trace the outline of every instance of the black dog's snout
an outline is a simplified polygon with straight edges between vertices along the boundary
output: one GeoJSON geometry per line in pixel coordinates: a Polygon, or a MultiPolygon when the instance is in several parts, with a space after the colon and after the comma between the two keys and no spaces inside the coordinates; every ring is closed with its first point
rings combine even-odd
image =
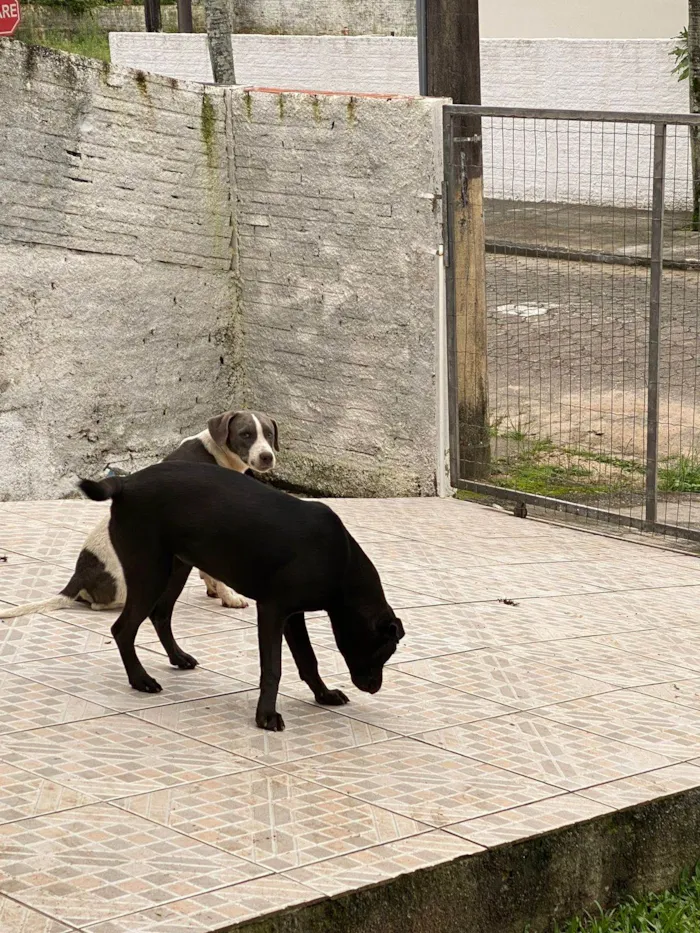
{"type": "Polygon", "coordinates": [[[259,456],[259,461],[261,466],[267,467],[271,466],[273,460],[273,456],[271,452],[262,452],[259,456]]]}

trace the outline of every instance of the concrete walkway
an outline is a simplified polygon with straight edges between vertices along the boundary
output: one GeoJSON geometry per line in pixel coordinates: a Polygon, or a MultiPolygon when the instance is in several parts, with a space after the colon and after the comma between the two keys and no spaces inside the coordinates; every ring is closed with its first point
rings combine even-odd
{"type": "MultiPolygon", "coordinates": [[[[253,723],[258,666],[254,610],[226,611],[207,598],[195,574],[176,612],[175,631],[184,648],[198,657],[201,666],[190,672],[170,669],[149,626],[140,631],[141,657],[165,690],[154,697],[130,690],[108,628],[116,613],[70,610],[0,622],[0,932],[57,933],[77,929],[100,933],[202,933],[347,891],[636,804],[700,785],[700,561],[696,558],[540,523],[464,502],[428,500],[332,502],[375,562],[407,632],[378,695],[371,697],[353,690],[325,618],[311,620],[311,633],[326,681],[349,692],[351,704],[337,711],[317,707],[285,654],[281,706],[288,728],[283,734],[262,733],[253,723]]],[[[56,593],[67,580],[82,540],[103,509],[91,502],[0,504],[0,608],[56,593]]]]}

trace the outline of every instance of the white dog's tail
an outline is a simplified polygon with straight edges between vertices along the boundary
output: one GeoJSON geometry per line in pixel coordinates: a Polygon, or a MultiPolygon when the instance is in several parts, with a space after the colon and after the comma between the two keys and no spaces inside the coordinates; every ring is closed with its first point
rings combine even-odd
{"type": "Polygon", "coordinates": [[[0,608],[0,619],[9,619],[35,613],[44,613],[63,608],[69,607],[75,605],[75,601],[71,596],[60,594],[44,601],[22,605],[6,610],[0,608]]]}

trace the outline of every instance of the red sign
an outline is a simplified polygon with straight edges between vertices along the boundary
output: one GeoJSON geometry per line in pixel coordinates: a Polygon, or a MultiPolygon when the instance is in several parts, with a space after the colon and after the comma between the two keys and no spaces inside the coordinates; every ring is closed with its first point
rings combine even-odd
{"type": "Polygon", "coordinates": [[[20,23],[20,7],[19,0],[0,0],[0,37],[12,35],[20,23]]]}

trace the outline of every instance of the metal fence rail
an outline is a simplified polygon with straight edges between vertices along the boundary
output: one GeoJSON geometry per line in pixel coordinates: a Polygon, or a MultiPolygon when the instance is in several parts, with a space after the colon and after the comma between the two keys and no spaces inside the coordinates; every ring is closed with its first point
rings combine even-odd
{"type": "Polygon", "coordinates": [[[444,109],[452,478],[454,486],[643,530],[700,540],[700,408],[698,404],[700,331],[700,233],[693,212],[693,183],[689,136],[700,124],[700,116],[449,106],[444,109]]]}

